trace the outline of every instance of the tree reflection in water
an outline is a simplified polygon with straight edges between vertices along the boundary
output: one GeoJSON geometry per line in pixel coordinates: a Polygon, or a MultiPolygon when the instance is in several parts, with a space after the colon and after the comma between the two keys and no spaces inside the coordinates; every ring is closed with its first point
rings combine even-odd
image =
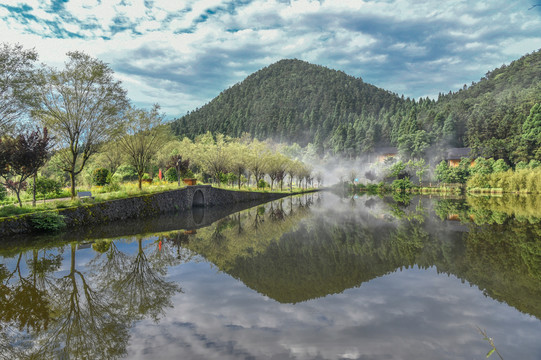
{"type": "MultiPolygon", "coordinates": [[[[166,268],[205,258],[221,271],[241,281],[247,286],[281,303],[301,303],[350,289],[408,267],[435,268],[438,273],[446,273],[479,288],[484,294],[513,306],[519,310],[541,318],[541,307],[538,300],[541,295],[541,224],[531,211],[540,204],[520,199],[515,200],[516,205],[511,210],[496,202],[483,199],[454,200],[408,197],[379,199],[375,197],[334,199],[319,207],[323,195],[314,194],[280,200],[227,216],[205,227],[194,230],[168,230],[152,236],[136,236],[125,241],[99,240],[92,245],[94,253],[88,261],[73,243],[63,257],[63,250],[36,250],[7,257],[9,261],[0,265],[0,358],[18,359],[73,358],[119,358],[125,356],[131,327],[140,319],[161,320],[167,308],[172,306],[173,296],[181,291],[179,285],[166,280],[166,268]]],[[[192,294],[174,300],[190,298],[192,294]]]]}
{"type": "Polygon", "coordinates": [[[63,260],[61,248],[56,255],[52,250],[44,250],[40,259],[38,250],[34,250],[24,269],[22,269],[22,259],[31,253],[19,254],[13,269],[9,270],[4,264],[0,265],[0,324],[1,328],[0,343],[0,359],[117,359],[125,356],[132,322],[148,317],[158,322],[166,307],[172,306],[171,297],[182,290],[178,284],[165,280],[167,266],[178,264],[188,258],[176,256],[173,246],[165,246],[158,251],[147,250],[149,257],[143,248],[142,238],[137,238],[137,250],[133,256],[119,250],[115,242],[101,241],[94,244],[96,255],[89,263],[88,271],[79,270],[76,258],[77,243],[69,244],[70,261],[68,271],[58,272],[63,260]]]}

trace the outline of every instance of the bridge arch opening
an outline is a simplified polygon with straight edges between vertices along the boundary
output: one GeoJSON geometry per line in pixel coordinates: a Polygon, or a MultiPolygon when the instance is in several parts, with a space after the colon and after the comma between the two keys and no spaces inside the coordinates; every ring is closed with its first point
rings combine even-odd
{"type": "Polygon", "coordinates": [[[193,207],[204,207],[205,203],[204,198],[204,196],[203,192],[199,189],[197,190],[196,190],[193,196],[192,208],[193,207]]]}

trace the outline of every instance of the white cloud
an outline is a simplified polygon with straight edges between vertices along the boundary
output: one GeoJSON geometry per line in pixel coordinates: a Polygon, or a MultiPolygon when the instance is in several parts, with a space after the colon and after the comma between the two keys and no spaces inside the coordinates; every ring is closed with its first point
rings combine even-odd
{"type": "Polygon", "coordinates": [[[135,103],[146,104],[174,98],[191,100],[179,100],[177,116],[193,109],[194,104],[202,105],[225,88],[243,79],[245,75],[282,58],[298,58],[341,70],[375,84],[416,97],[427,93],[448,92],[456,82],[469,83],[480,78],[486,71],[541,47],[541,22],[539,14],[519,2],[510,3],[503,0],[473,3],[461,0],[441,1],[430,0],[338,1],[293,0],[289,2],[256,0],[242,5],[231,0],[191,1],[154,0],[151,8],[146,8],[143,0],[69,1],[63,5],[65,10],[54,14],[46,13],[52,2],[8,0],[3,5],[18,6],[25,3],[34,9],[29,12],[38,19],[23,20],[20,14],[9,15],[7,8],[0,6],[0,30],[7,42],[19,42],[28,47],[36,47],[43,61],[54,64],[61,63],[58,58],[68,50],[83,50],[108,62],[123,78],[134,77],[139,84],[137,88],[130,82],[124,81],[135,103]],[[53,21],[62,29],[80,35],[82,39],[56,39],[57,35],[44,21],[53,21]],[[155,79],[156,71],[172,71],[155,79]],[[114,20],[121,17],[125,22],[119,25],[114,20]],[[479,66],[471,66],[474,60],[479,66]]]}

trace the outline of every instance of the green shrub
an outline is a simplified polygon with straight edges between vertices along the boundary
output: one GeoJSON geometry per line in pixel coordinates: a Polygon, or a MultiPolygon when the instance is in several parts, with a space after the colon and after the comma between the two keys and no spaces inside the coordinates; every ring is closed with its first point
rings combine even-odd
{"type": "Polygon", "coordinates": [[[499,159],[492,164],[492,168],[493,172],[505,172],[510,169],[510,167],[503,159],[499,159]]]}
{"type": "Polygon", "coordinates": [[[260,179],[258,183],[257,182],[257,187],[260,188],[264,188],[269,186],[269,185],[264,179],[260,179]]]}
{"type": "Polygon", "coordinates": [[[529,162],[528,166],[530,169],[534,169],[539,167],[540,165],[541,167],[541,162],[537,160],[533,159],[529,162]]]}
{"type": "Polygon", "coordinates": [[[58,231],[66,227],[64,216],[59,214],[56,212],[51,212],[38,212],[30,216],[30,220],[33,228],[37,231],[44,231],[49,232],[58,231]]]}
{"type": "Polygon", "coordinates": [[[182,176],[182,178],[194,178],[195,176],[193,172],[189,169],[187,170],[186,170],[182,176]]]}
{"type": "Polygon", "coordinates": [[[398,192],[405,192],[405,191],[414,187],[414,184],[412,183],[408,177],[406,177],[402,179],[396,179],[392,182],[391,187],[393,191],[398,192]]]}
{"type": "Polygon", "coordinates": [[[7,191],[4,186],[0,185],[0,201],[4,200],[7,196],[7,191]]]}
{"type": "Polygon", "coordinates": [[[238,176],[236,174],[232,173],[228,173],[227,176],[227,180],[229,184],[233,184],[237,183],[238,179],[238,176]]]}
{"type": "Polygon", "coordinates": [[[0,208],[0,217],[4,217],[16,215],[25,214],[31,212],[27,207],[21,207],[13,205],[9,205],[1,207],[0,208]]]}
{"type": "Polygon", "coordinates": [[[121,186],[120,186],[119,182],[114,179],[109,183],[102,188],[106,191],[104,192],[116,192],[121,190],[121,186]]]}
{"type": "Polygon", "coordinates": [[[528,163],[524,161],[520,161],[520,162],[516,164],[515,169],[516,170],[520,170],[527,169],[528,167],[528,163]]]}
{"type": "Polygon", "coordinates": [[[103,186],[107,184],[108,183],[107,181],[110,175],[110,173],[108,169],[102,168],[98,168],[93,171],[92,176],[92,180],[93,184],[99,186],[103,186]]]}
{"type": "Polygon", "coordinates": [[[175,168],[171,167],[165,173],[164,177],[165,181],[170,182],[177,182],[178,180],[178,176],[177,172],[175,168]]]}
{"type": "Polygon", "coordinates": [[[92,249],[97,252],[101,253],[105,253],[106,252],[110,249],[111,245],[111,241],[107,240],[97,240],[96,242],[92,244],[92,249]]]}
{"type": "Polygon", "coordinates": [[[225,173],[219,172],[217,175],[218,180],[220,184],[225,183],[227,183],[228,175],[225,173]]]}
{"type": "Polygon", "coordinates": [[[482,157],[478,157],[480,158],[475,159],[474,165],[471,167],[470,172],[475,175],[479,174],[480,175],[485,175],[489,174],[493,172],[493,168],[494,160],[493,158],[486,159],[482,157]]]}
{"type": "Polygon", "coordinates": [[[62,184],[56,180],[43,177],[38,177],[36,180],[36,192],[41,195],[42,195],[44,200],[47,194],[58,195],[62,192],[62,184]]]}
{"type": "Polygon", "coordinates": [[[113,177],[114,178],[121,182],[124,181],[134,181],[138,179],[137,173],[134,167],[130,165],[123,165],[118,168],[113,177]]]}

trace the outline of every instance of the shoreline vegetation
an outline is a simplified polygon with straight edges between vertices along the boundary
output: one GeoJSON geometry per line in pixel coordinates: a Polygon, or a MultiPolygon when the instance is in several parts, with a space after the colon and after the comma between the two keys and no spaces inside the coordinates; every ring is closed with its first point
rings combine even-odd
{"type": "MultiPolygon", "coordinates": [[[[120,190],[112,192],[105,192],[101,186],[93,186],[90,190],[94,199],[72,199],[67,197],[59,198],[49,198],[43,199],[33,206],[31,202],[23,203],[22,207],[18,206],[16,201],[6,205],[0,205],[0,219],[16,216],[50,211],[76,207],[100,203],[112,200],[125,199],[186,188],[186,185],[179,186],[175,183],[170,183],[163,181],[159,181],[154,184],[144,185],[140,191],[135,183],[131,183],[123,184],[120,190]]],[[[288,188],[281,190],[277,188],[271,191],[267,188],[255,188],[244,186],[239,189],[237,186],[220,185],[212,184],[213,188],[241,192],[254,192],[274,194],[289,194],[293,195],[316,191],[321,189],[310,187],[305,188],[299,187],[288,188]]]]}

